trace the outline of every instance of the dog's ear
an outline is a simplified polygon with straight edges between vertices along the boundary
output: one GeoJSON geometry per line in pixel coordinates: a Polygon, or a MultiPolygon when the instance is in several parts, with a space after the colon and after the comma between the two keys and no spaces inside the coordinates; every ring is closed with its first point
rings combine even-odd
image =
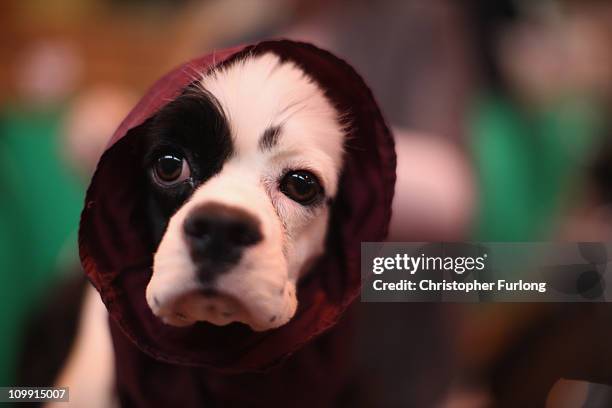
{"type": "Polygon", "coordinates": [[[154,214],[159,213],[152,206],[153,202],[149,185],[149,177],[147,170],[149,148],[156,137],[153,131],[155,115],[146,120],[141,124],[129,130],[129,137],[124,138],[111,148],[119,151],[114,154],[125,158],[121,161],[122,171],[117,176],[124,180],[131,180],[130,195],[134,210],[131,220],[142,232],[140,235],[143,243],[152,255],[158,245],[165,228],[165,222],[154,214]]]}

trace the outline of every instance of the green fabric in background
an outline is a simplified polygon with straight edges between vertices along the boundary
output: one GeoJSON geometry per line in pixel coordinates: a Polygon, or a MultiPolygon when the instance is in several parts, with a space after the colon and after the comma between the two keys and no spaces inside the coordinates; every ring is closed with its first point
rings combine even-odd
{"type": "Polygon", "coordinates": [[[492,95],[485,95],[476,103],[471,122],[471,149],[477,173],[477,185],[479,192],[479,207],[473,239],[483,241],[534,241],[550,239],[559,216],[569,202],[585,171],[584,161],[589,155],[599,134],[600,124],[597,108],[578,99],[571,99],[552,104],[545,110],[527,113],[503,97],[492,95]]]}
{"type": "Polygon", "coordinates": [[[76,263],[76,234],[84,192],[78,177],[65,163],[59,135],[63,110],[29,111],[13,107],[5,109],[0,116],[0,322],[0,386],[13,384],[15,366],[24,319],[40,297],[42,292],[67,265],[60,265],[59,260],[72,257],[76,263]]]}

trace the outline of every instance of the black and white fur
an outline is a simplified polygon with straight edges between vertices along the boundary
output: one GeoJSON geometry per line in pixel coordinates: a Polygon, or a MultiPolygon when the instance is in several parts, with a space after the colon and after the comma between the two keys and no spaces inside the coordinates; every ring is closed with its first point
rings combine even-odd
{"type": "MultiPolygon", "coordinates": [[[[315,82],[299,67],[270,53],[247,57],[202,74],[177,97],[143,125],[147,151],[143,163],[144,182],[148,185],[149,197],[146,209],[153,238],[159,244],[154,256],[153,273],[146,290],[146,300],[153,313],[168,325],[185,326],[202,320],[219,326],[239,321],[257,331],[279,327],[291,320],[297,309],[296,284],[308,267],[323,251],[329,216],[329,207],[338,189],[345,134],[341,116],[315,82]],[[169,182],[159,178],[172,172],[172,160],[181,166],[172,174],[178,178],[169,182]]],[[[79,339],[57,384],[70,386],[72,406],[100,401],[101,406],[108,406],[113,383],[112,350],[106,324],[106,312],[94,290],[87,296],[79,339]],[[92,378],[91,366],[101,367],[98,377],[92,378]],[[94,344],[98,351],[90,352],[94,344]]]]}

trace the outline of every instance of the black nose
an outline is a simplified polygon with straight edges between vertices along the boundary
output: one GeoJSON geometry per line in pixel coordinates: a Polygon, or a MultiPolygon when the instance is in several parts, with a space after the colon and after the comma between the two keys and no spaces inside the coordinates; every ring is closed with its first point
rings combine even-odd
{"type": "Polygon", "coordinates": [[[183,226],[191,257],[198,268],[201,280],[208,282],[221,273],[226,271],[240,260],[244,248],[254,245],[262,240],[259,221],[245,210],[216,203],[210,203],[194,208],[187,217],[183,226]]]}

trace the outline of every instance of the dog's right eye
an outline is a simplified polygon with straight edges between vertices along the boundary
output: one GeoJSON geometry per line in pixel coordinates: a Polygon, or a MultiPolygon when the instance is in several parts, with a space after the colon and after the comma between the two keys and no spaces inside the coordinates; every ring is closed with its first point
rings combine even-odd
{"type": "Polygon", "coordinates": [[[303,170],[298,170],[294,171],[291,171],[284,175],[284,176],[280,182],[280,190],[287,196],[293,200],[303,205],[310,205],[317,201],[323,194],[323,189],[316,176],[311,172],[303,170]]]}
{"type": "Polygon", "coordinates": [[[152,171],[155,182],[165,187],[173,186],[186,180],[190,177],[190,169],[186,159],[179,155],[172,153],[160,155],[154,163],[152,171]]]}

